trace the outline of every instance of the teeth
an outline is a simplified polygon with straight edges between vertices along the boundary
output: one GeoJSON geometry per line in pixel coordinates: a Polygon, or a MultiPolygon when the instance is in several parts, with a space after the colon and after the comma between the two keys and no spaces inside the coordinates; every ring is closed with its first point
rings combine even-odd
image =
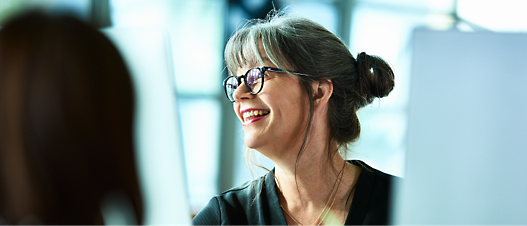
{"type": "Polygon", "coordinates": [[[269,112],[265,110],[251,110],[253,111],[248,111],[243,113],[243,117],[245,118],[253,116],[262,115],[267,114],[269,112]]]}

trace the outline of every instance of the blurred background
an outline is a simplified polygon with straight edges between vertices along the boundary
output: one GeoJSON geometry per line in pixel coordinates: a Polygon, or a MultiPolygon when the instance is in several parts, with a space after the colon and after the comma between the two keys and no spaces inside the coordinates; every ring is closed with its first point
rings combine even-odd
{"type": "MultiPolygon", "coordinates": [[[[221,83],[226,74],[223,62],[223,48],[229,36],[249,19],[264,18],[271,9],[284,9],[288,12],[309,18],[321,24],[339,36],[348,46],[353,55],[362,52],[382,57],[393,66],[396,77],[396,87],[390,95],[360,110],[359,115],[362,125],[362,133],[359,141],[349,146],[348,159],[361,159],[372,166],[390,174],[404,177],[405,149],[412,49],[411,45],[412,31],[417,28],[440,30],[456,29],[461,31],[520,32],[527,32],[527,1],[518,0],[272,0],[74,0],[0,0],[0,23],[18,12],[31,8],[40,8],[51,11],[69,10],[98,28],[149,29],[163,30],[168,34],[173,62],[173,84],[177,101],[177,112],[174,116],[179,123],[187,193],[191,213],[195,214],[216,194],[258,176],[262,171],[252,174],[245,162],[242,129],[232,110],[232,105],[225,97],[221,83]]],[[[174,168],[159,169],[164,175],[153,175],[171,179],[174,168]]],[[[259,159],[262,165],[272,168],[272,163],[263,156],[259,159]]],[[[172,191],[166,189],[155,192],[154,196],[163,197],[172,191]]],[[[164,164],[142,164],[146,168],[164,167],[164,164]]],[[[162,135],[164,131],[156,131],[154,135],[162,135]]],[[[162,210],[170,214],[170,207],[162,210]]]]}

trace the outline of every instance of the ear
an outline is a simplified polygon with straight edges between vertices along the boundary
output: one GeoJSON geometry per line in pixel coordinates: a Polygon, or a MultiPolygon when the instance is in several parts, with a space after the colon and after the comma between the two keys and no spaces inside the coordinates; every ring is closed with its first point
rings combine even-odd
{"type": "Polygon", "coordinates": [[[317,109],[323,106],[327,105],[328,102],[333,92],[333,85],[331,80],[329,79],[325,79],[327,80],[321,80],[313,83],[313,96],[314,108],[317,109]]]}

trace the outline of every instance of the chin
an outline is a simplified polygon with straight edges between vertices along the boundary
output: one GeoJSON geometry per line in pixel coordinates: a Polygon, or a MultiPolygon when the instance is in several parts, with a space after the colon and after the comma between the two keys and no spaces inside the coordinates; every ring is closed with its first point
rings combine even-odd
{"type": "Polygon", "coordinates": [[[249,139],[245,139],[245,146],[251,149],[255,149],[257,147],[252,140],[253,139],[247,140],[249,139]]]}
{"type": "Polygon", "coordinates": [[[256,149],[261,145],[258,145],[258,138],[257,136],[249,135],[246,134],[244,140],[246,146],[251,149],[256,149]]]}

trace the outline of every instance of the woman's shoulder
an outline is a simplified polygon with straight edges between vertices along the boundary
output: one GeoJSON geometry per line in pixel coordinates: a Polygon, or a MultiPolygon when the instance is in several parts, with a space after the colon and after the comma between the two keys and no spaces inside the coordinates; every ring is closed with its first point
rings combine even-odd
{"type": "MultiPolygon", "coordinates": [[[[248,181],[241,185],[230,189],[221,193],[221,194],[212,197],[208,204],[196,215],[192,221],[193,225],[203,225],[232,224],[236,222],[230,222],[234,219],[233,216],[237,216],[239,220],[247,218],[245,216],[251,211],[248,211],[254,203],[255,198],[257,193],[262,191],[265,179],[268,175],[267,174],[250,181],[248,181]],[[229,222],[223,222],[228,220],[229,222]]],[[[248,224],[242,222],[237,223],[248,224]]]]}
{"type": "Polygon", "coordinates": [[[370,166],[362,161],[358,160],[351,160],[350,163],[361,166],[362,170],[361,174],[359,178],[363,184],[364,183],[369,184],[371,189],[379,192],[386,193],[391,196],[389,193],[392,191],[394,184],[398,183],[398,181],[402,180],[401,178],[381,171],[370,166]]]}
{"type": "Polygon", "coordinates": [[[236,200],[241,201],[253,199],[257,191],[261,190],[263,183],[264,185],[265,178],[267,174],[246,182],[241,185],[237,186],[225,191],[220,194],[215,196],[215,198],[225,201],[229,201],[228,202],[236,200]]]}
{"type": "Polygon", "coordinates": [[[360,160],[348,160],[348,162],[354,165],[357,165],[362,167],[362,170],[364,170],[367,172],[364,174],[370,174],[368,175],[373,176],[376,178],[384,181],[387,183],[391,183],[395,180],[400,180],[401,178],[384,172],[374,168],[370,166],[364,162],[360,160]]]}
{"type": "Polygon", "coordinates": [[[363,167],[362,169],[356,189],[355,197],[352,203],[352,207],[346,224],[376,224],[381,225],[388,224],[390,219],[390,209],[392,201],[392,190],[394,185],[400,178],[386,173],[376,169],[361,161],[357,160],[353,160],[349,163],[363,167]]]}

